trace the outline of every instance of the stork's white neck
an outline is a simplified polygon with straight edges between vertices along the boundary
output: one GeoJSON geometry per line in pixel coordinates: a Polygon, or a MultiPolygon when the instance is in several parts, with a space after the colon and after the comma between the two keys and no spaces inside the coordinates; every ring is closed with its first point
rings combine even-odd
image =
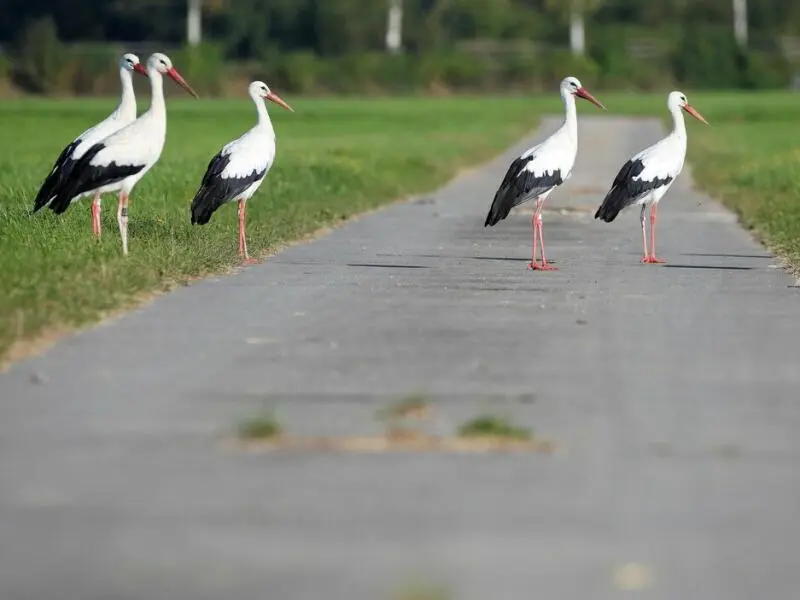
{"type": "Polygon", "coordinates": [[[563,89],[561,93],[565,108],[565,119],[564,126],[572,140],[577,143],[577,138],[578,134],[575,96],[570,92],[563,89]]]}
{"type": "Polygon", "coordinates": [[[148,112],[156,116],[163,118],[166,116],[165,103],[163,89],[163,75],[157,70],[149,67],[147,71],[151,86],[151,101],[150,108],[148,112]]]}
{"type": "Polygon", "coordinates": [[[673,123],[673,128],[672,135],[686,141],[686,130],[684,117],[682,109],[678,106],[669,107],[672,115],[673,123]]]}
{"type": "Polygon", "coordinates": [[[266,105],[266,101],[258,94],[252,93],[251,97],[256,107],[258,118],[258,126],[266,131],[274,138],[275,134],[274,130],[266,105]]]}
{"type": "Polygon", "coordinates": [[[136,112],[136,103],[131,73],[127,68],[120,68],[120,78],[122,91],[120,103],[117,108],[114,114],[116,118],[122,117],[127,119],[135,118],[136,112]]]}

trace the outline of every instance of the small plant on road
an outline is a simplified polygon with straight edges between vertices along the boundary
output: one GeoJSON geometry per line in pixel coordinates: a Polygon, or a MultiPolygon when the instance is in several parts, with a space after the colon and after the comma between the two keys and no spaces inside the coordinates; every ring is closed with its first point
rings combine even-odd
{"type": "Polygon", "coordinates": [[[378,411],[376,415],[379,420],[386,421],[398,421],[403,419],[412,418],[421,419],[428,415],[430,411],[429,403],[425,396],[420,394],[414,394],[403,398],[393,404],[378,411]]]}
{"type": "Polygon", "coordinates": [[[517,440],[529,440],[532,436],[532,431],[528,428],[516,426],[504,417],[492,415],[483,415],[472,419],[459,426],[458,435],[462,437],[476,437],[503,438],[517,440]]]}
{"type": "Polygon", "coordinates": [[[241,422],[238,427],[238,434],[240,438],[248,440],[263,440],[276,438],[283,433],[283,429],[271,411],[260,413],[241,422]]]}

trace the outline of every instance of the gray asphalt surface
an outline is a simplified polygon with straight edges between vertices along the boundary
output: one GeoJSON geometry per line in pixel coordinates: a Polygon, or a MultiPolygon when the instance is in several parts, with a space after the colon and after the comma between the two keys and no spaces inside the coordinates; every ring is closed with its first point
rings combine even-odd
{"type": "MultiPolygon", "coordinates": [[[[415,582],[442,583],[455,599],[550,598],[583,600],[621,597],[634,587],[646,598],[740,599],[797,597],[800,526],[798,292],[790,278],[719,204],[691,190],[686,171],[661,204],[657,247],[667,266],[642,265],[637,210],[631,210],[609,225],[593,220],[593,211],[623,160],[662,135],[656,120],[581,118],[581,147],[572,180],[549,198],[543,227],[549,255],[559,272],[529,273],[530,213],[523,210],[493,228],[483,228],[486,209],[515,149],[485,168],[464,175],[435,194],[363,217],[314,242],[289,248],[263,264],[182,289],[112,322],[64,340],[43,356],[19,363],[0,377],[0,599],[24,599],[388,599],[415,582]],[[508,415],[560,445],[557,454],[246,454],[220,448],[218,438],[267,404],[293,434],[357,435],[381,432],[374,412],[403,394],[426,393],[434,402],[433,430],[448,433],[466,418],[488,410],[508,415]]],[[[690,144],[704,129],[690,124],[690,144]]],[[[558,125],[547,119],[537,138],[558,125]]]]}

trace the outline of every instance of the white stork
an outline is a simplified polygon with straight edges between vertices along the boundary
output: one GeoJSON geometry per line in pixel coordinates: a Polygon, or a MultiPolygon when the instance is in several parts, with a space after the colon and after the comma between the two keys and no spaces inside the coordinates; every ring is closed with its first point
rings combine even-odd
{"type": "Polygon", "coordinates": [[[708,126],[707,121],[688,103],[685,95],[679,91],[672,91],[668,96],[667,105],[672,115],[674,126],[670,134],[652,146],[638,153],[624,164],[616,176],[610,189],[594,216],[606,222],[612,222],[621,210],[636,204],[641,205],[640,218],[644,250],[643,263],[664,263],[655,254],[655,234],[658,202],[667,192],[682,169],[687,147],[687,134],[682,109],[708,126]],[[651,235],[651,247],[648,253],[645,217],[645,210],[650,205],[651,235]]]}
{"type": "Polygon", "coordinates": [[[531,221],[533,232],[533,247],[532,260],[527,267],[537,270],[555,270],[556,268],[547,263],[543,239],[541,211],[544,201],[553,190],[569,178],[576,157],[578,138],[575,96],[582,98],[605,110],[604,106],[585,89],[577,78],[569,76],[563,79],[560,85],[560,93],[565,106],[566,115],[564,123],[558,130],[543,142],[529,149],[512,162],[499,187],[485,221],[485,226],[492,226],[506,218],[512,208],[532,199],[536,199],[536,207],[531,221]],[[537,238],[541,247],[542,257],[541,266],[536,259],[537,238]]]}
{"type": "Polygon", "coordinates": [[[191,204],[191,224],[207,224],[215,211],[225,203],[236,200],[238,204],[239,234],[239,254],[244,261],[250,262],[245,233],[246,204],[263,182],[273,163],[276,153],[276,136],[264,100],[269,100],[293,112],[292,108],[287,104],[264,83],[260,81],[254,81],[248,87],[249,94],[256,106],[258,121],[256,125],[240,137],[224,146],[210,161],[199,188],[191,204]]]}
{"type": "Polygon", "coordinates": [[[53,211],[64,212],[72,199],[84,194],[120,191],[117,217],[124,255],[128,253],[127,232],[128,216],[127,212],[129,194],[136,184],[158,160],[163,148],[166,132],[166,111],[163,90],[163,74],[168,75],[192,95],[199,97],[172,65],[171,61],[165,54],[155,53],[148,58],[146,72],[151,84],[151,107],[136,120],[90,147],[76,164],[52,202],[53,211]]]}
{"type": "MultiPolygon", "coordinates": [[[[103,121],[82,133],[76,138],[61,152],[50,173],[44,181],[34,201],[33,213],[46,206],[56,210],[51,203],[59,189],[63,186],[76,163],[93,145],[132,122],[136,119],[136,103],[131,74],[131,70],[146,75],[146,71],[140,64],[139,58],[135,54],[127,53],[122,56],[119,63],[119,70],[122,90],[120,103],[115,110],[103,121]]],[[[99,237],[101,232],[100,218],[101,204],[100,192],[96,192],[91,207],[93,233],[99,237]]],[[[66,204],[55,212],[62,213],[70,204],[66,204]]]]}

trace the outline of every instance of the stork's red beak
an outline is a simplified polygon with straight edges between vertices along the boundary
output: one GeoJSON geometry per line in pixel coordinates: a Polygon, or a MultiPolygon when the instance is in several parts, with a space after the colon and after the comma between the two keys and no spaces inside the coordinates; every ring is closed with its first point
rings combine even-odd
{"type": "Polygon", "coordinates": [[[587,100],[604,110],[607,110],[605,106],[599,101],[590,93],[585,88],[581,87],[575,93],[577,96],[587,100]]]}
{"type": "Polygon", "coordinates": [[[147,75],[147,71],[145,67],[140,63],[137,63],[133,66],[133,70],[138,73],[145,76],[147,75]]]}
{"type": "Polygon", "coordinates": [[[705,118],[701,115],[690,105],[687,103],[682,106],[684,110],[698,120],[707,125],[710,125],[705,118]]]}
{"type": "Polygon", "coordinates": [[[173,66],[167,71],[167,75],[171,77],[175,81],[189,93],[195,97],[195,98],[199,98],[199,96],[183,78],[173,66]]]}
{"type": "Polygon", "coordinates": [[[265,96],[267,100],[269,100],[275,103],[292,112],[294,112],[292,108],[276,94],[271,91],[265,96]]]}

